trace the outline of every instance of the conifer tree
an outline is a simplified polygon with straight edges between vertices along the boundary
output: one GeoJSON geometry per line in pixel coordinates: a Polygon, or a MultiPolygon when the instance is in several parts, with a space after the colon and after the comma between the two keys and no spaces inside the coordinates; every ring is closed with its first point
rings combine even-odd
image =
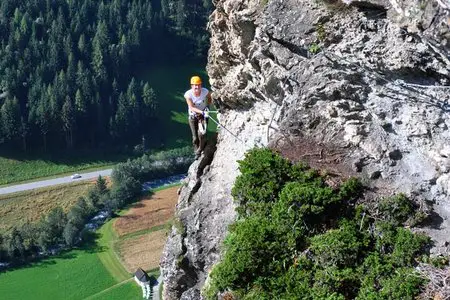
{"type": "Polygon", "coordinates": [[[66,134],[66,142],[68,149],[73,148],[73,133],[75,121],[76,121],[75,116],[75,111],[71,100],[69,96],[66,96],[66,98],[62,108],[61,117],[63,122],[64,130],[66,134]]]}
{"type": "Polygon", "coordinates": [[[3,136],[7,139],[12,139],[18,136],[21,120],[20,109],[17,98],[11,99],[6,99],[1,107],[0,111],[2,124],[1,123],[3,136]]]}

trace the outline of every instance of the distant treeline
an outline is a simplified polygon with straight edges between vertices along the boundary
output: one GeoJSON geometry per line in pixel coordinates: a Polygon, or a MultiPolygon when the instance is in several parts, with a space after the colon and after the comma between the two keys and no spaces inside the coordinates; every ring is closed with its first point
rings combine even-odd
{"type": "Polygon", "coordinates": [[[36,223],[26,223],[21,226],[16,226],[8,233],[0,236],[0,262],[6,262],[18,265],[40,258],[42,253],[49,254],[54,250],[68,249],[85,241],[90,238],[90,229],[85,227],[92,217],[100,211],[110,217],[112,213],[137,200],[142,192],[142,184],[146,181],[162,178],[186,172],[193,159],[191,147],[186,147],[162,152],[152,155],[143,155],[142,157],[119,164],[113,169],[112,178],[112,185],[109,189],[104,178],[99,177],[95,186],[84,197],[80,197],[75,205],[66,213],[59,207],[54,208],[47,216],[42,216],[40,221],[36,223]]]}
{"type": "Polygon", "coordinates": [[[0,146],[25,150],[32,148],[57,149],[63,145],[69,148],[101,146],[119,142],[128,143],[143,135],[150,134],[153,126],[149,126],[156,116],[157,98],[149,82],[136,81],[133,77],[138,68],[149,70],[152,65],[166,61],[178,62],[184,59],[204,58],[209,44],[206,28],[206,22],[212,8],[211,0],[105,0],[101,1],[79,0],[1,0],[0,5],[0,146]]]}

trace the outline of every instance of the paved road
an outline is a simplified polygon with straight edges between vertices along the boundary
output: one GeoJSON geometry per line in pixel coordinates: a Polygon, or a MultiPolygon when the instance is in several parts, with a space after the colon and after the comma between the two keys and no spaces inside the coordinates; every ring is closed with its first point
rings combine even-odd
{"type": "Polygon", "coordinates": [[[112,173],[112,169],[104,170],[86,173],[79,173],[81,176],[81,178],[73,179],[69,176],[52,179],[22,184],[0,188],[0,194],[7,194],[16,192],[29,190],[43,187],[74,182],[84,180],[96,178],[100,175],[103,176],[108,176],[112,173]]]}

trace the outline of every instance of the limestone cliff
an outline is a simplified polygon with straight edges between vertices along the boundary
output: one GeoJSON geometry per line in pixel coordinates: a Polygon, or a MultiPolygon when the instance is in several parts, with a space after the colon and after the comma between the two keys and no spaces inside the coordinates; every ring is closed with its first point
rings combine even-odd
{"type": "Polygon", "coordinates": [[[248,148],[267,144],[293,160],[306,160],[314,167],[326,169],[337,177],[358,176],[371,187],[372,194],[377,196],[403,192],[424,205],[429,204],[434,211],[433,226],[421,229],[431,235],[436,242],[435,252],[448,251],[450,205],[448,197],[450,190],[450,105],[450,56],[450,2],[445,0],[423,1],[405,0],[330,1],[284,0],[215,0],[215,8],[208,25],[212,35],[208,69],[215,101],[220,108],[219,121],[237,137],[222,129],[218,136],[217,148],[210,146],[200,160],[191,165],[188,179],[181,189],[177,212],[177,221],[169,237],[161,263],[164,279],[164,299],[201,299],[201,289],[212,266],[220,259],[221,243],[227,232],[227,226],[236,218],[230,191],[238,173],[236,160],[241,159],[248,148]]]}

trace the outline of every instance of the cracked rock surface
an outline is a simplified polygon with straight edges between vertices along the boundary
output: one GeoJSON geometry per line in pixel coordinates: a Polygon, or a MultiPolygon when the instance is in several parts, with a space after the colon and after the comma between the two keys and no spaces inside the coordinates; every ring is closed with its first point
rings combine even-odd
{"type": "Polygon", "coordinates": [[[201,290],[212,266],[220,259],[221,245],[229,225],[236,217],[230,192],[238,172],[236,160],[242,159],[245,151],[254,146],[270,145],[294,161],[302,160],[339,177],[358,176],[379,197],[402,192],[421,204],[431,206],[435,212],[432,226],[416,229],[428,233],[436,241],[433,253],[449,252],[450,232],[450,130],[450,57],[448,53],[450,38],[449,4],[443,0],[424,1],[388,0],[344,1],[270,0],[266,2],[251,0],[213,1],[216,6],[208,25],[212,35],[207,67],[215,100],[221,111],[219,121],[239,139],[222,129],[218,137],[217,149],[211,147],[202,158],[192,165],[185,183],[181,189],[177,212],[179,224],[172,229],[161,262],[164,279],[164,299],[202,299],[201,290]]]}

